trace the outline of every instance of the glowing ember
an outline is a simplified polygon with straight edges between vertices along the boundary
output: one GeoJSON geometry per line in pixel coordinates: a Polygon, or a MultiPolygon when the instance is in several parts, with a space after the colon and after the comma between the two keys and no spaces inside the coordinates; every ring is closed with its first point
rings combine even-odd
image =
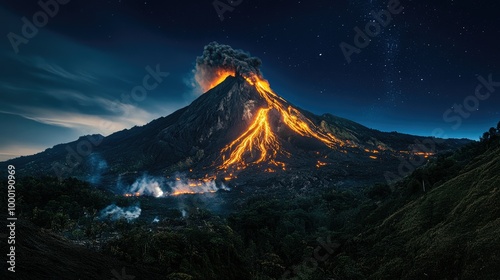
{"type": "Polygon", "coordinates": [[[141,193],[137,192],[135,193],[125,193],[124,196],[127,197],[137,197],[141,196],[141,193]]]}
{"type": "Polygon", "coordinates": [[[419,156],[424,156],[424,158],[428,158],[428,157],[436,155],[434,154],[436,153],[428,152],[413,152],[414,155],[419,156]]]}
{"type": "Polygon", "coordinates": [[[317,161],[316,167],[319,168],[327,165],[327,163],[319,161],[317,161]]]}
{"type": "Polygon", "coordinates": [[[202,192],[190,191],[177,191],[170,194],[171,196],[175,196],[191,194],[203,194],[210,193],[214,193],[217,191],[211,190],[209,191],[202,192]]]}

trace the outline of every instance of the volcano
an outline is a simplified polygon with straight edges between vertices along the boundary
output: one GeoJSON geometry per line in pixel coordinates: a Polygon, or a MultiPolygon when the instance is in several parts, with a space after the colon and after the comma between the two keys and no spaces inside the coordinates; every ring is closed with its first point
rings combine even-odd
{"type": "Polygon", "coordinates": [[[14,159],[4,163],[14,165],[26,175],[56,175],[62,177],[76,177],[87,181],[96,171],[95,158],[105,162],[108,168],[101,173],[105,183],[115,181],[119,175],[135,177],[142,173],[168,177],[176,173],[187,173],[190,177],[228,181],[239,184],[273,178],[286,177],[291,175],[326,177],[339,181],[346,180],[352,181],[384,179],[384,172],[391,171],[396,173],[403,158],[432,156],[436,153],[456,148],[466,144],[467,140],[452,139],[433,141],[436,145],[430,150],[419,143],[424,143],[427,138],[397,133],[387,133],[367,128],[354,122],[328,114],[318,116],[292,105],[273,91],[266,80],[256,76],[245,77],[236,73],[223,72],[217,79],[221,81],[186,107],[175,112],[168,116],[157,119],[143,126],[124,130],[105,137],[99,135],[87,136],[70,143],[57,145],[38,154],[14,159]],[[81,142],[91,138],[100,139],[90,155],[78,157],[75,152],[81,142]]]}
{"type": "Polygon", "coordinates": [[[191,103],[168,116],[157,119],[143,126],[120,131],[106,137],[99,135],[85,136],[71,143],[58,145],[38,154],[11,160],[5,163],[15,165],[17,170],[29,175],[55,175],[60,178],[75,177],[95,183],[101,182],[112,183],[123,177],[136,178],[144,173],[170,178],[177,173],[187,174],[195,185],[213,180],[230,181],[238,184],[280,178],[298,178],[302,177],[327,178],[334,182],[387,180],[388,171],[394,177],[401,177],[403,163],[411,162],[410,169],[426,162],[427,158],[443,151],[455,149],[469,142],[469,140],[428,138],[396,133],[386,133],[371,129],[351,121],[328,114],[318,116],[289,103],[274,91],[259,69],[262,61],[240,50],[235,50],[228,46],[212,42],[205,47],[203,55],[196,59],[195,79],[205,93],[191,103]]]}
{"type": "MultiPolygon", "coordinates": [[[[273,92],[265,80],[261,80],[228,75],[223,82],[207,92],[194,102],[180,115],[177,123],[166,128],[158,134],[159,140],[168,143],[186,143],[178,155],[184,155],[195,149],[197,154],[202,153],[205,157],[200,159],[198,166],[203,169],[212,168],[220,173],[229,174],[253,167],[269,172],[274,172],[278,170],[286,170],[287,165],[296,165],[291,162],[297,160],[299,155],[312,150],[322,154],[334,150],[346,152],[346,148],[353,148],[358,146],[351,139],[337,138],[325,122],[317,122],[312,114],[298,109],[273,92]]],[[[167,153],[177,152],[172,150],[167,153]]]]}

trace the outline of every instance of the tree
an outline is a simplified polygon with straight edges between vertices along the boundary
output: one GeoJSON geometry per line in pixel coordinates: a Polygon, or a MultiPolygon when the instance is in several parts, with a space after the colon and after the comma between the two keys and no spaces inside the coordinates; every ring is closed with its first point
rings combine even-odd
{"type": "Polygon", "coordinates": [[[487,141],[488,140],[490,135],[489,132],[484,132],[482,138],[480,138],[484,141],[487,141]]]}
{"type": "Polygon", "coordinates": [[[500,120],[497,125],[497,132],[500,133],[500,120]]]}
{"type": "Polygon", "coordinates": [[[497,130],[493,127],[492,126],[489,130],[490,138],[494,138],[492,137],[496,136],[496,134],[497,130]]]}

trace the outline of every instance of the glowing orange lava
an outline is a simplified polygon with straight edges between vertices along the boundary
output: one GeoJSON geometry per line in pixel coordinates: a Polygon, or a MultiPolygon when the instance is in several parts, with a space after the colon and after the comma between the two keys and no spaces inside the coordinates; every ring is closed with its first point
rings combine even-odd
{"type": "Polygon", "coordinates": [[[225,147],[221,151],[223,162],[219,169],[226,170],[233,166],[237,169],[243,169],[250,164],[256,164],[265,163],[277,166],[286,171],[284,163],[280,162],[276,159],[278,154],[289,156],[281,147],[276,135],[271,128],[269,117],[271,111],[277,111],[282,118],[283,123],[289,128],[301,136],[317,139],[329,147],[332,148],[346,144],[331,134],[321,131],[311,120],[304,116],[301,112],[290,105],[282,98],[277,95],[270,87],[269,83],[256,75],[248,77],[244,77],[248,83],[254,86],[267,103],[267,107],[259,109],[252,123],[246,131],[241,134],[238,138],[225,147]]]}
{"type": "Polygon", "coordinates": [[[225,169],[230,166],[237,164],[244,168],[247,165],[243,159],[243,156],[248,153],[255,158],[254,163],[259,163],[275,157],[279,148],[279,143],[276,137],[272,131],[268,119],[268,113],[271,108],[264,108],[259,110],[254,121],[247,130],[239,137],[224,148],[222,150],[223,158],[224,162],[222,168],[225,169]],[[226,159],[225,154],[229,151],[231,151],[230,156],[226,159]],[[257,152],[261,154],[257,158],[256,156],[257,152]]]}
{"type": "Polygon", "coordinates": [[[220,69],[216,71],[216,78],[212,81],[210,83],[207,87],[207,91],[213,88],[224,81],[228,76],[236,76],[235,71],[220,69]]]}
{"type": "Polygon", "coordinates": [[[207,191],[200,192],[192,191],[176,191],[170,194],[170,196],[176,196],[190,194],[199,194],[214,193],[217,191],[215,190],[211,190],[207,191]]]}
{"type": "Polygon", "coordinates": [[[138,192],[134,193],[125,193],[124,196],[127,197],[135,197],[133,196],[138,197],[142,195],[138,192]]]}

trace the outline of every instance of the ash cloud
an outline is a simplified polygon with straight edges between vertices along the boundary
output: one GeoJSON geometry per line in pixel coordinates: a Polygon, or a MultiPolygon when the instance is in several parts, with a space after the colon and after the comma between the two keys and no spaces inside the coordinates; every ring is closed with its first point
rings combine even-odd
{"type": "Polygon", "coordinates": [[[250,77],[253,75],[262,76],[260,69],[262,62],[259,58],[251,56],[249,53],[238,49],[234,49],[228,45],[220,44],[216,42],[212,42],[204,47],[203,55],[196,58],[195,80],[204,91],[210,82],[217,78],[217,70],[226,70],[234,72],[245,77],[250,77]]]}

